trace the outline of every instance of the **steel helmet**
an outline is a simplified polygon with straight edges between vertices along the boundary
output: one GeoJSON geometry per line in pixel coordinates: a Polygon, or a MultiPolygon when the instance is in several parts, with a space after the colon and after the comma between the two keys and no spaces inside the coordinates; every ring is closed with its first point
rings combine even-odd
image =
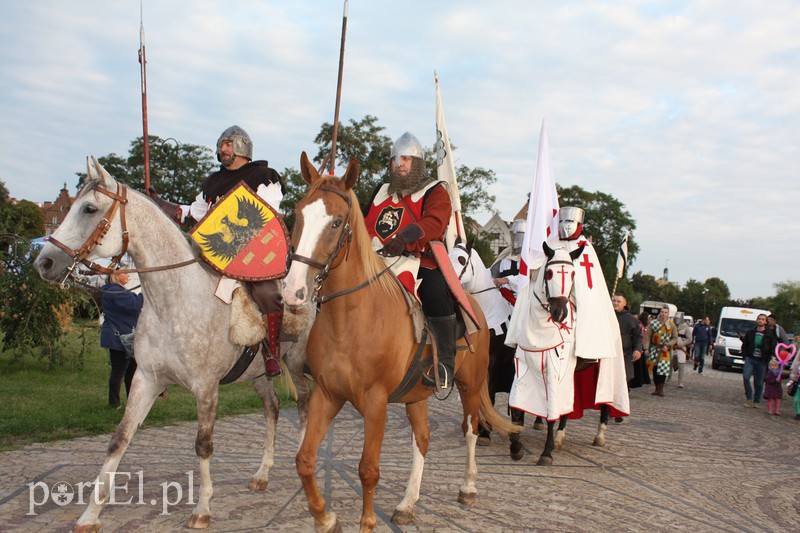
{"type": "Polygon", "coordinates": [[[233,154],[244,157],[252,162],[253,143],[246,131],[237,125],[233,125],[225,130],[220,136],[216,145],[216,156],[218,161],[220,161],[220,150],[221,146],[224,141],[233,141],[233,154]]]}
{"type": "Polygon", "coordinates": [[[569,239],[576,236],[581,232],[584,219],[584,210],[578,207],[561,207],[559,210],[559,223],[558,228],[559,238],[564,239],[569,239]]]}
{"type": "Polygon", "coordinates": [[[517,219],[512,222],[510,230],[512,239],[512,253],[516,255],[520,253],[522,249],[526,227],[526,220],[522,219],[517,219]]]}
{"type": "MultiPolygon", "coordinates": [[[[404,132],[394,143],[391,150],[390,158],[405,156],[409,156],[418,158],[422,161],[424,158],[424,151],[422,146],[418,139],[414,135],[409,132],[404,132]]],[[[395,163],[399,165],[399,159],[397,159],[395,163]]]]}

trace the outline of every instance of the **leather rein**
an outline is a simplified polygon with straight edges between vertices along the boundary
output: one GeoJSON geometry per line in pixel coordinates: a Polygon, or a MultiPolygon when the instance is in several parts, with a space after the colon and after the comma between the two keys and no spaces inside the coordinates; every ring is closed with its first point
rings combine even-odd
{"type": "Polygon", "coordinates": [[[198,258],[174,264],[155,267],[145,267],[134,269],[118,269],[123,256],[127,253],[129,242],[129,234],[126,221],[125,208],[128,203],[126,186],[118,182],[116,194],[95,184],[87,193],[93,190],[107,196],[114,201],[94,230],[79,249],[75,250],[50,235],[47,240],[66,253],[72,258],[73,262],[66,270],[66,274],[60,285],[64,288],[68,287],[68,279],[74,275],[75,269],[79,263],[84,265],[92,272],[103,274],[109,274],[113,272],[128,273],[152,272],[173,269],[189,265],[198,262],[198,258]],[[112,257],[110,265],[106,267],[85,259],[102,241],[108,232],[118,208],[120,212],[120,220],[122,231],[122,248],[119,254],[112,257]]]}
{"type": "Polygon", "coordinates": [[[379,278],[389,270],[389,266],[368,280],[356,286],[326,295],[318,295],[323,283],[330,273],[331,269],[334,268],[333,263],[340,253],[342,249],[346,247],[344,262],[349,256],[350,246],[353,236],[353,232],[350,222],[350,216],[352,208],[352,202],[350,196],[336,187],[321,185],[318,190],[332,192],[342,198],[347,204],[347,210],[346,221],[342,227],[336,247],[323,264],[309,257],[303,256],[291,251],[288,256],[289,261],[298,261],[320,270],[314,277],[313,302],[321,304],[341,296],[355,292],[368,286],[379,278]]]}

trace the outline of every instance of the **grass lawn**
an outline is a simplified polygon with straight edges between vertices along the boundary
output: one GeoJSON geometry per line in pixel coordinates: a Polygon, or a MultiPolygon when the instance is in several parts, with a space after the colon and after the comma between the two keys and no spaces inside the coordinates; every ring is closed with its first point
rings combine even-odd
{"type": "MultiPolygon", "coordinates": [[[[27,444],[113,432],[123,415],[123,411],[108,407],[108,379],[110,371],[108,351],[99,347],[99,328],[95,321],[78,321],[67,338],[68,349],[79,349],[78,333],[83,329],[89,339],[84,368],[66,367],[49,369],[35,358],[28,358],[12,363],[12,353],[0,352],[0,451],[7,451],[27,444]]],[[[180,386],[170,386],[166,399],[157,398],[142,427],[162,426],[184,421],[196,420],[196,407],[194,397],[180,386]]],[[[218,416],[258,412],[262,410],[261,401],[250,382],[220,386],[218,416]]],[[[295,402],[285,390],[283,379],[276,380],[283,408],[290,406],[295,402]]],[[[121,394],[125,403],[124,383],[121,394]]]]}

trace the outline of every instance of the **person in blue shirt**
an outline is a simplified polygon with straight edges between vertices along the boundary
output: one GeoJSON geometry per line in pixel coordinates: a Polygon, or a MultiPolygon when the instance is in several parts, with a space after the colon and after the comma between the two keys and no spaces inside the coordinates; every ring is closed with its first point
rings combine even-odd
{"type": "Polygon", "coordinates": [[[131,383],[137,366],[134,358],[128,354],[119,336],[129,334],[134,331],[143,303],[143,295],[134,293],[124,287],[128,282],[128,273],[116,271],[109,275],[107,284],[102,287],[102,308],[104,319],[101,330],[100,341],[101,347],[109,349],[111,368],[109,383],[109,392],[108,399],[110,407],[117,408],[121,407],[120,394],[121,385],[124,379],[127,397],[130,396],[131,383]]]}
{"type": "Polygon", "coordinates": [[[694,366],[693,370],[702,375],[704,368],[705,357],[708,351],[712,341],[712,335],[709,317],[704,317],[702,321],[697,323],[693,329],[694,355],[694,366]]]}

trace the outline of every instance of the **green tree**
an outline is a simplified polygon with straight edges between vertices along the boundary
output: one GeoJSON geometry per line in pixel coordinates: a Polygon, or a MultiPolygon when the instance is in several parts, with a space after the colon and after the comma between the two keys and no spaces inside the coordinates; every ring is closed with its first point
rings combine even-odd
{"type": "MultiPolygon", "coordinates": [[[[150,174],[150,184],[164,199],[181,204],[190,204],[196,197],[205,178],[216,169],[217,165],[213,152],[210,148],[186,143],[181,143],[171,138],[165,139],[153,135],[149,136],[150,174]]],[[[139,137],[131,142],[128,156],[124,158],[113,153],[97,159],[115,179],[140,191],[144,191],[144,171],[143,138],[139,137]]],[[[79,173],[78,190],[81,189],[86,179],[86,173],[79,173]]]]}
{"type": "MultiPolygon", "coordinates": [[[[350,118],[349,125],[344,125],[340,123],[337,135],[337,174],[341,174],[352,158],[357,159],[359,166],[359,178],[354,188],[357,197],[362,205],[368,202],[377,186],[382,182],[386,175],[388,162],[392,144],[392,138],[382,133],[386,128],[377,124],[378,118],[367,114],[363,119],[356,121],[350,118]]],[[[329,157],[331,150],[333,130],[333,125],[327,122],[322,124],[320,131],[314,139],[314,143],[318,145],[318,151],[313,160],[319,165],[329,157]]]]}
{"type": "Polygon", "coordinates": [[[10,198],[10,194],[5,182],[4,181],[0,179],[0,202],[4,202],[8,200],[10,198]]]}
{"type": "Polygon", "coordinates": [[[609,290],[613,287],[616,274],[616,263],[619,249],[627,231],[629,235],[627,248],[628,268],[632,265],[639,250],[638,246],[633,235],[636,225],[634,220],[621,201],[609,194],[598,191],[592,192],[587,191],[576,185],[567,188],[556,185],[559,199],[559,205],[580,207],[585,211],[584,224],[584,235],[592,238],[592,243],[597,253],[609,290]]]}
{"type": "Polygon", "coordinates": [[[40,208],[32,202],[25,200],[21,200],[17,204],[13,204],[7,201],[0,201],[0,248],[7,249],[13,244],[15,239],[20,238],[30,239],[42,236],[44,233],[44,215],[40,208]]]}
{"type": "Polygon", "coordinates": [[[69,363],[82,365],[83,351],[76,353],[65,351],[62,336],[72,328],[72,318],[76,306],[88,302],[88,296],[84,292],[58,290],[41,279],[32,264],[36,253],[31,253],[30,242],[25,239],[19,239],[2,258],[2,267],[0,271],[0,328],[3,332],[3,349],[13,350],[15,362],[30,353],[43,360],[50,366],[59,366],[69,363]]]}

